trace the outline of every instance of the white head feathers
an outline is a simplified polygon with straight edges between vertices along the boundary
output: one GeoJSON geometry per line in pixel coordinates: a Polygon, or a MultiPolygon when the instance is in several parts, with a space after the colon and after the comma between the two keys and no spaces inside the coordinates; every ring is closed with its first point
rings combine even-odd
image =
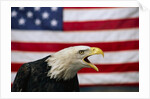
{"type": "Polygon", "coordinates": [[[50,78],[58,79],[58,80],[62,78],[65,80],[69,79],[74,77],[78,71],[79,70],[82,68],[86,67],[87,66],[82,60],[82,58],[85,56],[78,53],[80,49],[81,50],[87,50],[87,51],[91,48],[87,46],[75,46],[73,47],[66,48],[62,50],[55,53],[49,57],[46,61],[49,67],[50,66],[51,66],[51,70],[48,72],[47,76],[50,76],[50,78]]]}

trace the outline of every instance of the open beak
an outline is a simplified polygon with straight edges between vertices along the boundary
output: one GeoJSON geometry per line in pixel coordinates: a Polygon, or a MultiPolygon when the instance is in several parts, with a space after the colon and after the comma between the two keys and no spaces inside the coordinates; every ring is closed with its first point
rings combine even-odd
{"type": "Polygon", "coordinates": [[[87,56],[83,58],[83,61],[87,63],[90,67],[97,71],[99,71],[97,67],[88,60],[88,57],[92,55],[102,54],[103,58],[104,56],[104,52],[99,48],[95,47],[91,47],[90,50],[89,56],[88,54],[87,56]]]}

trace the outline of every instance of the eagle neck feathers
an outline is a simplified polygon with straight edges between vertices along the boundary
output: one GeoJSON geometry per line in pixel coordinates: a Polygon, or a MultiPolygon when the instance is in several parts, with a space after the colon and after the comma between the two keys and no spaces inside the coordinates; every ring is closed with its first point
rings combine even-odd
{"type": "Polygon", "coordinates": [[[51,77],[49,78],[51,79],[55,79],[59,80],[63,79],[64,80],[68,80],[72,78],[76,75],[78,70],[82,68],[75,68],[78,66],[73,66],[77,64],[72,63],[72,57],[70,57],[68,53],[62,52],[60,50],[59,54],[58,52],[52,55],[50,55],[52,56],[46,59],[47,65],[51,67],[51,68],[48,72],[47,76],[51,77]]]}

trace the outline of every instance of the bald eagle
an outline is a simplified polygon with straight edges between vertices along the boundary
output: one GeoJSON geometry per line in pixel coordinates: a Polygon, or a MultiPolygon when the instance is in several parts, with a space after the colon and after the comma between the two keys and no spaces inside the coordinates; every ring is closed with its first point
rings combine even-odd
{"type": "Polygon", "coordinates": [[[99,48],[86,46],[76,46],[72,47],[69,47],[59,51],[42,59],[35,61],[23,64],[18,71],[12,86],[11,91],[14,92],[78,92],[79,90],[79,84],[77,76],[77,72],[81,69],[86,67],[90,68],[90,67],[97,71],[98,71],[98,68],[88,60],[88,57],[92,55],[98,54],[102,54],[104,57],[104,55],[103,51],[99,48]]]}

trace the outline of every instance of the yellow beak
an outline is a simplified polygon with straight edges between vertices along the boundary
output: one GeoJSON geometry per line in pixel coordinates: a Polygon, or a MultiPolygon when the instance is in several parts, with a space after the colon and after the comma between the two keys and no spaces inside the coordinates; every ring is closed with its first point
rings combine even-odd
{"type": "Polygon", "coordinates": [[[91,51],[90,55],[101,54],[102,54],[103,58],[104,57],[104,53],[100,48],[94,47],[89,48],[91,49],[91,51]]]}
{"type": "MultiPolygon", "coordinates": [[[[100,54],[102,54],[103,58],[104,56],[104,52],[99,48],[95,47],[91,47],[90,50],[90,54],[87,56],[86,57],[93,55],[100,54]]],[[[90,67],[97,71],[99,71],[97,67],[93,64],[89,63],[87,63],[90,67]]]]}

